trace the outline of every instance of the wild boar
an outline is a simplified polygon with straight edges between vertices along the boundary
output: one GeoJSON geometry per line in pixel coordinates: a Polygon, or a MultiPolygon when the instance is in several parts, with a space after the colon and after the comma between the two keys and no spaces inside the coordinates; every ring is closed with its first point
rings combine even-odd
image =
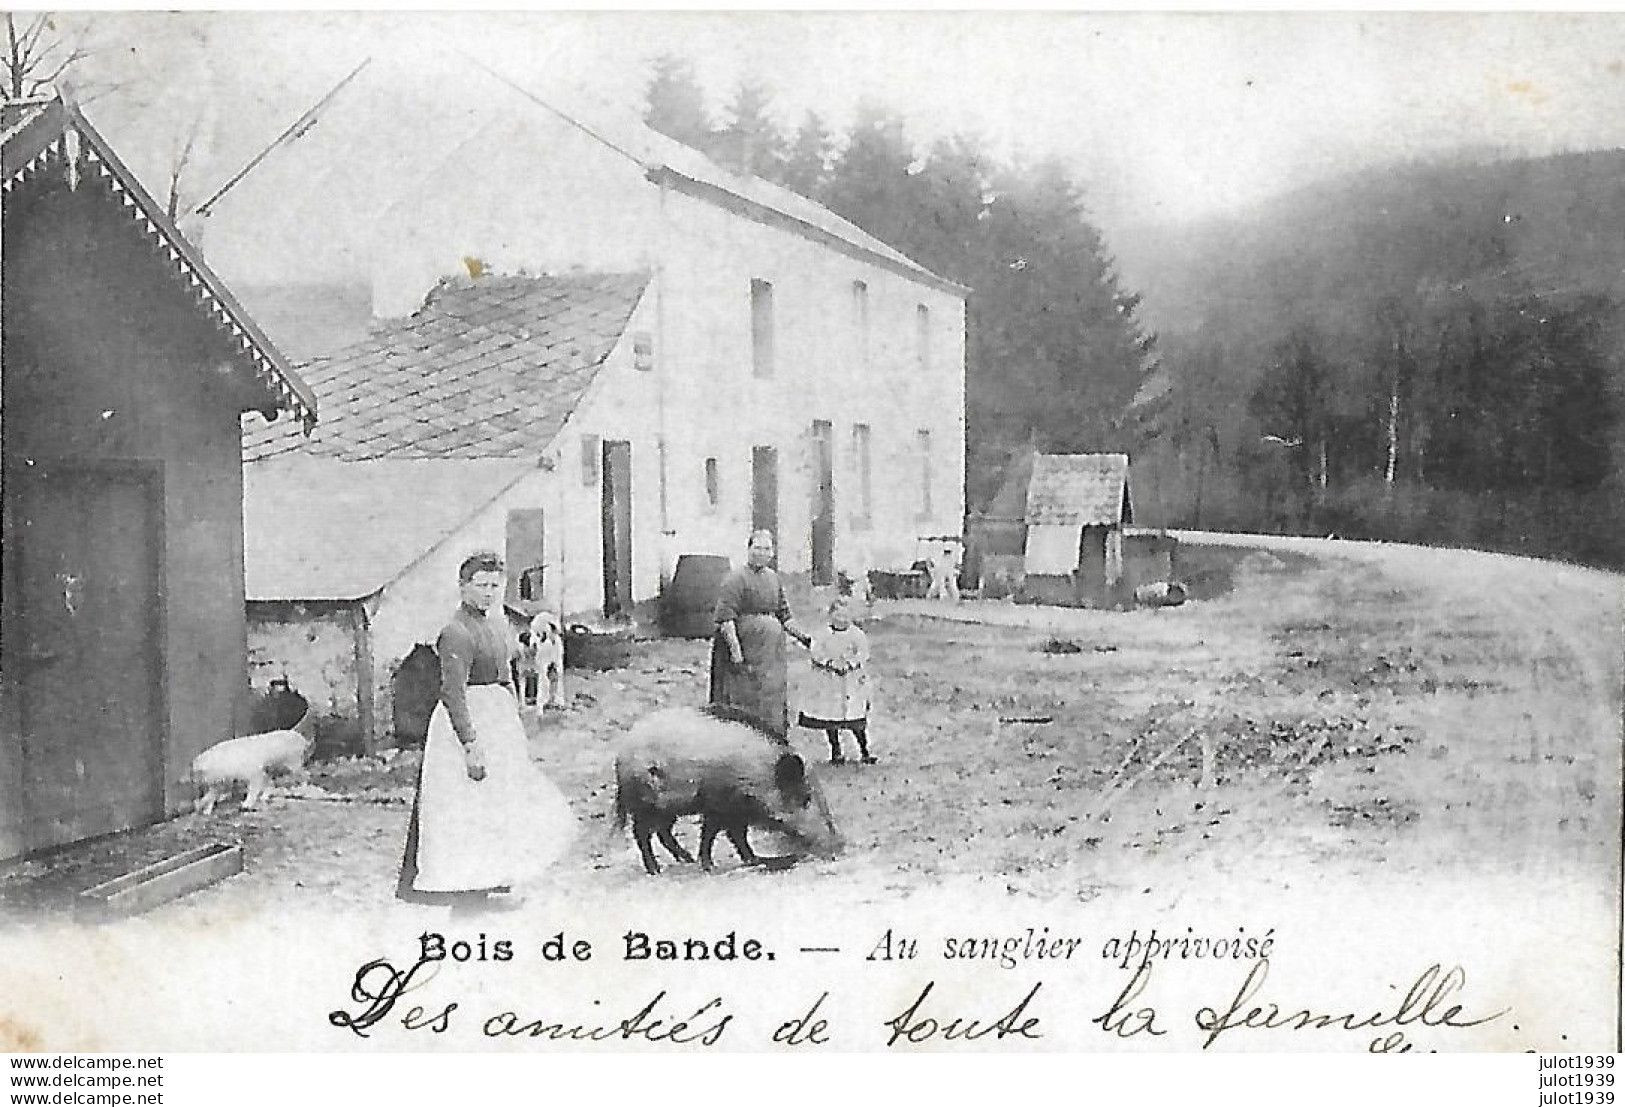
{"type": "Polygon", "coordinates": [[[784,834],[802,853],[832,858],[844,847],[816,779],[790,745],[727,711],[671,707],[637,721],[622,740],[616,755],[617,792],[616,807],[617,826],[624,827],[628,818],[646,870],[651,876],[661,871],[650,841],[653,834],[674,858],[685,863],[694,860],[671,833],[676,818],[691,814],[701,814],[700,865],[711,872],[713,843],[718,833],[725,833],[745,865],[767,864],[748,845],[748,827],[756,826],[784,834]]]}

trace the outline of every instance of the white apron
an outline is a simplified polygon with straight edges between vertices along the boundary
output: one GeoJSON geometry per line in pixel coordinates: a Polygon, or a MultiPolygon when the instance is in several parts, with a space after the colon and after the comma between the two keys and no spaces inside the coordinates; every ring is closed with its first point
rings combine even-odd
{"type": "Polygon", "coordinates": [[[443,704],[437,705],[430,722],[419,781],[414,891],[449,892],[520,886],[535,878],[567,850],[577,831],[577,822],[563,794],[529,757],[523,726],[511,691],[502,684],[468,686],[468,711],[487,770],[483,781],[468,778],[464,754],[443,704]]]}

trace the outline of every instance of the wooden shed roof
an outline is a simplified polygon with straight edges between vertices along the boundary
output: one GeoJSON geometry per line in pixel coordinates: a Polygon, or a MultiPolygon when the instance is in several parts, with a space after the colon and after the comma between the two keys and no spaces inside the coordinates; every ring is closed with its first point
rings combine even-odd
{"type": "Polygon", "coordinates": [[[145,189],[73,104],[58,99],[10,104],[0,119],[0,185],[9,207],[24,188],[47,186],[74,189],[89,187],[103,188],[146,237],[158,258],[192,299],[198,312],[210,318],[235,355],[266,391],[268,418],[283,409],[297,417],[307,431],[317,421],[317,398],[145,189]]]}
{"type": "Polygon", "coordinates": [[[281,457],[244,466],[244,555],[246,596],[249,601],[358,600],[375,594],[460,531],[476,515],[520,479],[537,469],[536,462],[500,459],[343,461],[326,458],[281,457]]]}
{"type": "Polygon", "coordinates": [[[1040,454],[1035,457],[1027,495],[1025,519],[1027,524],[1096,525],[1119,525],[1134,521],[1128,481],[1129,459],[1127,454],[1040,454]]]}

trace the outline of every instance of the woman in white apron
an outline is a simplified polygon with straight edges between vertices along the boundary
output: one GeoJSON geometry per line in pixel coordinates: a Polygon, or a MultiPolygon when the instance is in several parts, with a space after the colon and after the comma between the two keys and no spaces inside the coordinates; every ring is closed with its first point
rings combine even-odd
{"type": "Polygon", "coordinates": [[[567,850],[577,832],[577,821],[562,793],[529,758],[525,732],[511,687],[507,635],[488,615],[506,586],[502,562],[493,554],[474,554],[458,570],[462,605],[440,634],[436,646],[442,669],[440,697],[430,722],[397,893],[400,898],[421,902],[483,903],[493,894],[521,891],[567,850]]]}

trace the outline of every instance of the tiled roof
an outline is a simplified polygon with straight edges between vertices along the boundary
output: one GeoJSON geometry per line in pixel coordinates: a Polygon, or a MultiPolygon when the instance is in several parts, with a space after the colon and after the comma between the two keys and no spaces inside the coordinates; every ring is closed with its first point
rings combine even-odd
{"type": "Polygon", "coordinates": [[[1028,524],[1111,525],[1133,521],[1128,486],[1129,457],[1124,454],[1039,454],[1034,460],[1027,498],[1025,519],[1028,524]]]}
{"type": "MultiPolygon", "coordinates": [[[[271,417],[280,409],[296,416],[307,430],[317,419],[317,405],[310,390],[198,253],[74,104],[58,99],[9,105],[0,114],[0,187],[9,206],[15,206],[26,189],[42,187],[78,188],[84,185],[102,188],[144,235],[199,314],[207,316],[240,364],[254,375],[265,396],[264,414],[271,417]]],[[[282,426],[280,432],[296,438],[298,430],[282,426]]]]}
{"type": "Polygon", "coordinates": [[[572,274],[561,276],[488,276],[441,285],[414,316],[384,325],[363,341],[300,367],[321,403],[322,421],[307,439],[274,424],[245,424],[244,458],[251,461],[287,453],[354,461],[388,458],[535,458],[548,446],[578,404],[623,333],[647,283],[647,274],[572,274]]]}
{"type": "Polygon", "coordinates": [[[395,460],[352,462],[317,458],[281,457],[244,466],[244,556],[246,595],[249,600],[353,600],[372,595],[458,531],[466,522],[515,482],[538,467],[534,460],[395,460]]]}

